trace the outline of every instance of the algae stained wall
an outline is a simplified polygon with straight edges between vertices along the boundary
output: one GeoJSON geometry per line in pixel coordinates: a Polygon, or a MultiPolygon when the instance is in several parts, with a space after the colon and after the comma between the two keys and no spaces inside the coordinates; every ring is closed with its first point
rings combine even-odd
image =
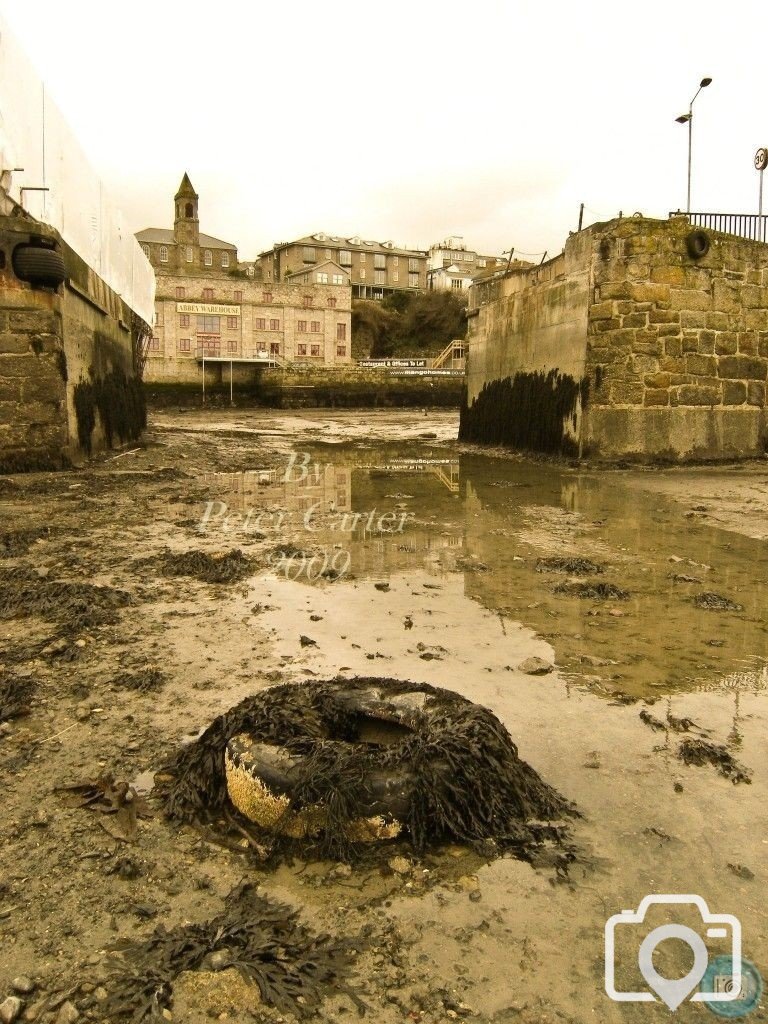
{"type": "Polygon", "coordinates": [[[462,440],[504,444],[524,449],[564,452],[578,451],[583,404],[586,398],[585,382],[586,342],[589,306],[591,301],[591,237],[586,233],[571,238],[563,254],[538,267],[513,271],[507,275],[475,285],[472,290],[468,340],[467,395],[461,418],[460,436],[462,440]]]}

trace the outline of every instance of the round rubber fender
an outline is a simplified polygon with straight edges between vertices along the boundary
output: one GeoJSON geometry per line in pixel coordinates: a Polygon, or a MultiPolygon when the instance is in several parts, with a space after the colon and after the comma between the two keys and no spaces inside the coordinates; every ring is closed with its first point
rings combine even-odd
{"type": "Polygon", "coordinates": [[[21,280],[34,284],[55,288],[62,284],[66,278],[66,270],[63,256],[58,250],[29,243],[24,243],[15,247],[12,258],[12,264],[15,275],[21,280]]]}
{"type": "Polygon", "coordinates": [[[689,256],[694,259],[700,259],[708,254],[710,247],[710,239],[705,231],[698,229],[692,231],[687,235],[686,242],[686,248],[689,256]]]}

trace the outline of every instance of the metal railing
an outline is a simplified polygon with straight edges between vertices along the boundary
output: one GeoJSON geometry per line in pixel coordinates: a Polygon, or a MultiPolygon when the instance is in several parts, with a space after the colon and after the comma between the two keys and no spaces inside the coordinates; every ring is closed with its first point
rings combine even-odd
{"type": "Polygon", "coordinates": [[[693,212],[688,214],[678,211],[669,213],[669,218],[676,218],[683,217],[688,219],[691,225],[755,241],[768,242],[768,215],[693,212]]]}

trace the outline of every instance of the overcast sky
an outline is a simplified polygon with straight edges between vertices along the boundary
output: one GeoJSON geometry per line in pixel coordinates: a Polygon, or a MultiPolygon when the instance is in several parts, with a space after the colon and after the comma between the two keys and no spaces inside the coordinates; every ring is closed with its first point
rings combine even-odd
{"type": "Polygon", "coordinates": [[[246,259],[274,243],[318,231],[425,247],[450,234],[463,235],[468,246],[493,254],[511,246],[524,253],[559,252],[584,200],[590,221],[636,210],[658,217],[685,205],[687,128],[676,123],[705,74],[714,81],[695,101],[692,206],[702,211],[757,212],[758,184],[753,151],[768,143],[768,5],[765,0],[604,2],[520,2],[496,0],[335,0],[291,3],[68,0],[0,0],[0,11],[24,46],[133,228],[172,226],[172,197],[186,169],[200,195],[201,229],[235,243],[246,259]]]}

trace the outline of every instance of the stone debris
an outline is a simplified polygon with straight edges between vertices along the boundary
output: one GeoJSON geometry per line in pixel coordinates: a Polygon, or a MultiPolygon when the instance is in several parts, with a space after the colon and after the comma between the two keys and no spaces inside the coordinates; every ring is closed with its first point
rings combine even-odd
{"type": "Polygon", "coordinates": [[[552,672],[554,667],[552,664],[539,657],[529,657],[523,661],[517,666],[518,670],[526,674],[538,676],[547,674],[552,672]]]}
{"type": "Polygon", "coordinates": [[[18,1018],[23,1008],[23,1003],[21,999],[15,996],[8,996],[0,1005],[0,1021],[3,1024],[13,1024],[18,1018]]]}

